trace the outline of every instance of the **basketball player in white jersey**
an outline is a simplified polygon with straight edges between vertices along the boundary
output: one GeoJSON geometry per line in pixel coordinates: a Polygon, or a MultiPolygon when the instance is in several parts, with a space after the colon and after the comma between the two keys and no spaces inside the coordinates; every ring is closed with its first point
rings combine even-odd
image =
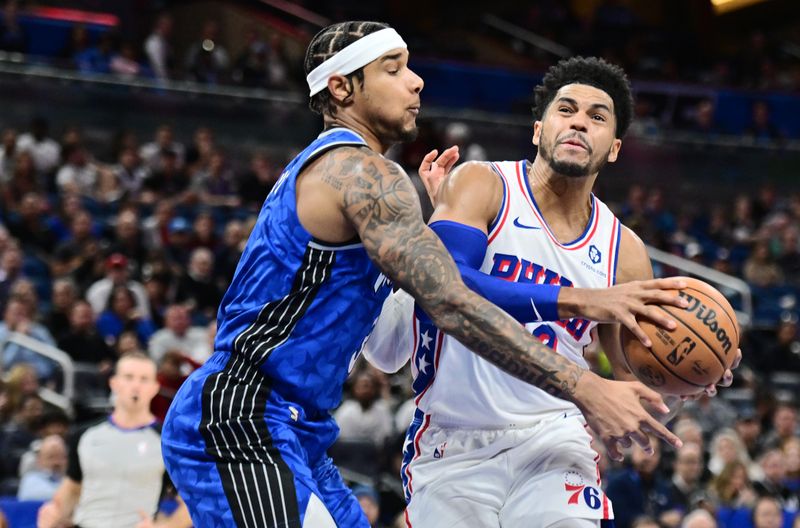
{"type": "MultiPolygon", "coordinates": [[[[607,289],[617,284],[652,279],[652,269],[643,243],[617,220],[609,208],[590,192],[604,163],[616,161],[632,112],[632,100],[625,72],[598,59],[573,58],[551,68],[536,91],[533,143],[539,147],[534,162],[467,163],[455,169],[439,192],[429,189],[438,202],[430,224],[452,253],[468,285],[505,310],[558,353],[587,369],[583,353],[596,333],[604,350],[610,355],[617,377],[634,379],[619,362],[619,322],[638,332],[633,313],[623,309],[615,313],[606,303],[627,286],[607,289]],[[586,291],[577,288],[598,289],[595,300],[586,301],[586,291]]],[[[516,380],[469,351],[455,339],[441,333],[402,291],[389,299],[364,351],[369,360],[384,371],[396,371],[410,356],[417,408],[406,438],[402,476],[408,502],[406,520],[408,527],[517,527],[521,526],[585,528],[612,525],[613,509],[602,490],[597,462],[599,456],[591,447],[585,419],[574,404],[516,380]]],[[[436,169],[433,152],[424,159],[421,174],[429,176],[436,169]]],[[[619,445],[607,442],[609,457],[620,459],[619,445]]],[[[733,376],[728,370],[722,384],[729,384],[733,376]]],[[[630,445],[630,437],[618,443],[630,445]]]]}

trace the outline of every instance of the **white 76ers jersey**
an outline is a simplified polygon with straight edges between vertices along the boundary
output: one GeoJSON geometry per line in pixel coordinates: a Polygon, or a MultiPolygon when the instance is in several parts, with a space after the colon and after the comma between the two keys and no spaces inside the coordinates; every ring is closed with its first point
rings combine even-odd
{"type": "MultiPolygon", "coordinates": [[[[381,318],[387,317],[407,326],[386,330],[389,325],[379,320],[377,330],[394,337],[372,335],[367,345],[366,356],[381,368],[381,358],[393,353],[382,349],[399,346],[406,360],[410,353],[417,407],[416,419],[446,427],[493,428],[521,427],[532,424],[552,414],[577,411],[575,405],[510,376],[469,350],[455,339],[439,331],[425,314],[415,308],[412,317],[397,317],[399,306],[406,304],[405,312],[411,312],[409,296],[401,293],[385,303],[381,318]]],[[[549,228],[531,192],[526,175],[527,161],[495,163],[490,164],[503,182],[503,198],[501,208],[488,233],[488,248],[480,270],[486,274],[512,282],[560,285],[564,287],[603,288],[614,285],[621,224],[604,203],[591,194],[591,215],[584,231],[575,241],[560,243],[549,228]]],[[[526,324],[526,328],[536,337],[556,352],[585,368],[584,349],[592,340],[591,330],[597,323],[578,318],[565,321],[526,324]]]]}

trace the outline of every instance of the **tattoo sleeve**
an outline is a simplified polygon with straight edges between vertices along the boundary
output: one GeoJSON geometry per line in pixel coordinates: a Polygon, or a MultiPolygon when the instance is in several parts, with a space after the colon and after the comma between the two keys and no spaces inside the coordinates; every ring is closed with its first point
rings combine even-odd
{"type": "Polygon", "coordinates": [[[556,353],[534,338],[517,322],[501,310],[466,287],[452,258],[438,238],[423,222],[417,193],[407,176],[395,163],[365,149],[343,148],[333,152],[324,181],[334,189],[340,186],[345,215],[355,227],[369,255],[387,276],[412,295],[439,328],[457,339],[480,356],[512,375],[557,396],[572,399],[576,385],[584,370],[556,353]]]}

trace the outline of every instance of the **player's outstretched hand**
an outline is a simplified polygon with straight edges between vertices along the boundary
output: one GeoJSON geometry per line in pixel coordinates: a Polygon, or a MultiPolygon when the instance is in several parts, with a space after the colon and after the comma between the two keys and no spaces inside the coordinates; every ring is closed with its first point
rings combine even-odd
{"type": "Polygon", "coordinates": [[[608,288],[596,289],[562,288],[559,299],[560,315],[564,318],[580,317],[594,321],[606,323],[620,323],[630,330],[645,346],[651,346],[650,340],[639,325],[637,318],[647,320],[668,330],[676,328],[676,323],[666,312],[654,305],[670,305],[682,308],[687,307],[687,301],[670,291],[686,288],[686,282],[679,278],[663,278],[640,281],[633,281],[608,288]],[[561,313],[561,306],[565,307],[566,313],[561,313]]]}
{"type": "Polygon", "coordinates": [[[455,145],[445,150],[437,157],[439,151],[435,149],[429,152],[423,159],[419,167],[418,172],[427,192],[433,206],[437,205],[437,196],[442,183],[459,158],[459,147],[455,145]]]}
{"type": "Polygon", "coordinates": [[[605,445],[609,458],[619,461],[623,459],[621,448],[629,447],[635,441],[647,453],[652,454],[653,450],[649,435],[654,435],[661,438],[676,448],[681,447],[682,442],[643,407],[642,400],[658,413],[666,414],[670,412],[660,395],[640,382],[618,381],[610,381],[586,371],[579,380],[574,393],[574,401],[582,411],[589,425],[605,445]]]}

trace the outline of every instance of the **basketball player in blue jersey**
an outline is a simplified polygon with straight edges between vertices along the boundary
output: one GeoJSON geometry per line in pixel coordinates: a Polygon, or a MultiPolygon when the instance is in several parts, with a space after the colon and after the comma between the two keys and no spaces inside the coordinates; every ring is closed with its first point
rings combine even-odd
{"type": "MultiPolygon", "coordinates": [[[[643,409],[640,398],[667,412],[661,397],[640,383],[609,382],[551,352],[512,318],[465,286],[455,263],[437,236],[424,225],[415,189],[402,169],[382,155],[391,144],[414,137],[423,81],[409,69],[407,47],[398,34],[386,25],[370,22],[345,22],[325,28],[310,42],[305,63],[313,110],[323,114],[326,130],[287,166],[264,204],[219,311],[214,355],[183,384],[165,419],[163,449],[168,470],[198,527],[368,527],[367,520],[325,452],[339,433],[329,411],[339,403],[344,382],[390,290],[390,281],[410,293],[438,326],[514,377],[576,403],[604,440],[640,440],[650,431],[677,445],[681,442],[643,409]]],[[[633,310],[645,309],[639,301],[633,310]]],[[[640,290],[631,297],[640,301],[640,290]]]]}
{"type": "MultiPolygon", "coordinates": [[[[620,360],[619,321],[635,330],[623,293],[638,281],[652,280],[652,269],[643,243],[591,192],[601,167],[616,160],[632,114],[633,101],[624,71],[601,60],[581,57],[563,61],[551,68],[537,89],[533,143],[539,147],[535,160],[463,164],[439,187],[448,167],[440,167],[433,151],[424,159],[419,171],[436,206],[430,225],[451,252],[467,284],[512,315],[556,353],[583,368],[589,368],[583,353],[598,334],[604,350],[609,353],[618,379],[635,379],[620,360]],[[613,318],[590,303],[570,301],[587,292],[578,288],[594,288],[593,295],[617,297],[620,309],[613,318]],[[554,302],[531,303],[550,289],[554,302]]],[[[408,502],[406,525],[417,528],[538,526],[544,528],[594,528],[615,518],[612,506],[602,490],[597,463],[582,411],[573,403],[514,378],[483,359],[450,335],[443,334],[403,291],[386,300],[380,319],[365,347],[365,357],[384,371],[393,372],[411,358],[417,409],[405,440],[402,476],[408,502]]],[[[616,442],[605,442],[611,458],[622,458],[616,442]]],[[[721,384],[730,384],[733,374],[727,370],[721,384]]],[[[717,390],[712,384],[704,389],[711,395],[717,390]]]]}

